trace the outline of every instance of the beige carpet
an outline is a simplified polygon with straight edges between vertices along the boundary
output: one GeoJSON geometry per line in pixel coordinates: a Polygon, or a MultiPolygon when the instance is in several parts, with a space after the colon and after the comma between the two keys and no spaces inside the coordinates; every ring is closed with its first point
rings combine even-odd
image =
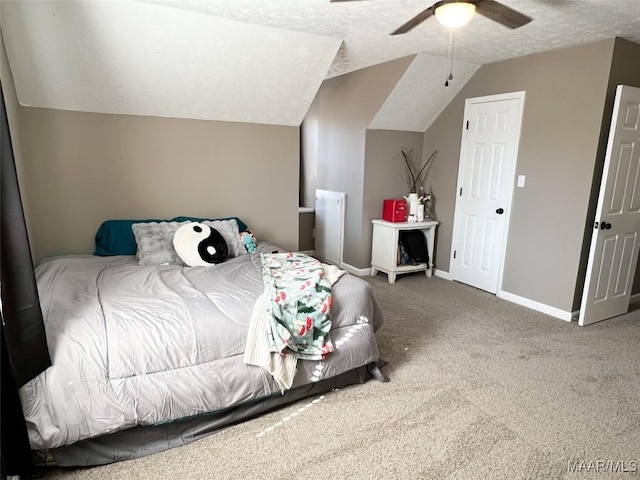
{"type": "Polygon", "coordinates": [[[195,443],[144,458],[90,469],[50,470],[46,479],[432,479],[576,479],[633,478],[640,475],[640,310],[611,320],[583,328],[510,303],[489,294],[461,284],[418,274],[402,276],[391,286],[383,273],[368,279],[385,314],[385,325],[377,334],[382,357],[390,363],[382,371],[391,379],[387,384],[374,381],[314,397],[259,418],[225,430],[195,443]]]}

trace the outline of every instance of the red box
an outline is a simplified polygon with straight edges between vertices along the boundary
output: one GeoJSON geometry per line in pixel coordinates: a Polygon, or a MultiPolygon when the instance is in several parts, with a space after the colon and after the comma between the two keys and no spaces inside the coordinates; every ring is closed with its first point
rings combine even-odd
{"type": "Polygon", "coordinates": [[[387,221],[394,222],[407,222],[407,205],[405,199],[385,199],[383,202],[383,219],[387,221]]]}

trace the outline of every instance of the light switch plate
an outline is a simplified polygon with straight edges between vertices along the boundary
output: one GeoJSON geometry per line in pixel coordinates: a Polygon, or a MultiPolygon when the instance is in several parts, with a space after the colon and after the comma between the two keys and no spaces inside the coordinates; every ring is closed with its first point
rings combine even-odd
{"type": "Polygon", "coordinates": [[[518,175],[517,184],[518,187],[524,187],[525,185],[525,175],[518,175]]]}

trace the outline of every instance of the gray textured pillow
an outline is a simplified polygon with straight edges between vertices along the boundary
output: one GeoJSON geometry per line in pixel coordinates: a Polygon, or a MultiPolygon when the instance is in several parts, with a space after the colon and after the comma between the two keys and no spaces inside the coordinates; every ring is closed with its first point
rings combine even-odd
{"type": "Polygon", "coordinates": [[[153,265],[170,264],[185,265],[177,254],[173,246],[173,238],[176,231],[179,227],[190,222],[150,222],[146,223],[136,223],[131,226],[137,246],[137,254],[140,265],[153,265]]]}
{"type": "Polygon", "coordinates": [[[207,220],[200,222],[217,230],[222,236],[227,244],[229,254],[228,257],[232,258],[248,253],[241,238],[239,232],[239,228],[237,222],[232,219],[230,220],[207,220]]]}

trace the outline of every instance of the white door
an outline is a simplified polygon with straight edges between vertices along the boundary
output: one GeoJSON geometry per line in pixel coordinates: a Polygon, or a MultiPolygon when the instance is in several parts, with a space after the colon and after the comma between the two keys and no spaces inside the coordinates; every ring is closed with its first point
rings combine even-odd
{"type": "Polygon", "coordinates": [[[466,100],[456,201],[451,262],[451,274],[453,279],[493,293],[497,292],[501,280],[515,174],[524,96],[524,92],[505,94],[466,100]]]}
{"type": "Polygon", "coordinates": [[[340,266],[342,262],[343,228],[345,194],[341,192],[335,192],[323,190],[316,190],[315,219],[315,252],[318,257],[329,263],[340,266]]]}
{"type": "Polygon", "coordinates": [[[596,214],[578,323],[583,326],[622,314],[627,312],[636,268],[640,243],[638,236],[640,227],[640,88],[619,85],[617,89],[607,147],[604,168],[596,214]]]}

